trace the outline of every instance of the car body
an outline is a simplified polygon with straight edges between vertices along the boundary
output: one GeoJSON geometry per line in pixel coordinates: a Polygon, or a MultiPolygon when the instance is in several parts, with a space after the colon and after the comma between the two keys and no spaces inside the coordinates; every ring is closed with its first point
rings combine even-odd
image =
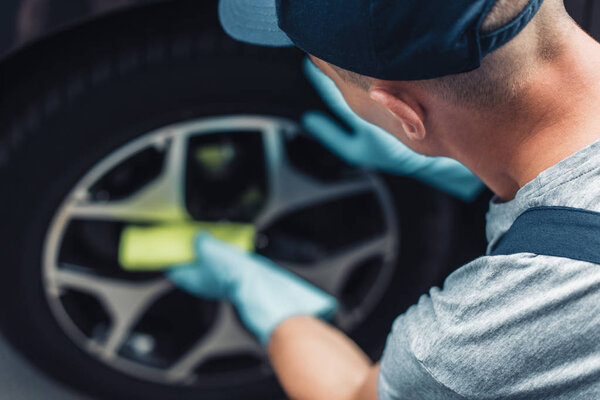
{"type": "Polygon", "coordinates": [[[43,0],[9,0],[0,5],[0,58],[4,58],[33,42],[41,40],[45,37],[59,30],[67,29],[76,24],[81,24],[92,19],[101,17],[112,12],[118,12],[129,7],[137,7],[160,0],[111,0],[69,1],[43,0]]]}

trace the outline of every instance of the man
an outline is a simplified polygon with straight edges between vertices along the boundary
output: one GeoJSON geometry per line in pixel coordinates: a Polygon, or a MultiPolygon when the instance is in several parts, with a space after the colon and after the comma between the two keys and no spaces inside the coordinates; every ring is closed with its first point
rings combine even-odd
{"type": "MultiPolygon", "coordinates": [[[[374,364],[347,337],[324,322],[335,309],[335,300],[259,256],[242,253],[202,234],[197,241],[198,264],[174,269],[168,274],[179,287],[197,295],[228,299],[237,307],[244,322],[264,343],[283,388],[293,399],[600,399],[600,267],[593,256],[585,258],[585,244],[570,243],[581,251],[563,250],[562,242],[571,242],[568,235],[535,253],[522,250],[503,253],[491,253],[507,239],[520,233],[511,229],[535,206],[556,212],[552,206],[575,207],[580,216],[599,219],[600,201],[600,46],[569,19],[561,0],[335,0],[221,0],[220,9],[223,26],[233,37],[267,45],[294,44],[306,51],[318,68],[333,80],[353,110],[420,154],[454,158],[470,169],[496,194],[487,217],[488,254],[460,268],[447,279],[442,289],[434,288],[394,322],[381,362],[374,364]]],[[[314,112],[305,117],[306,126],[330,147],[358,162],[379,159],[360,145],[345,151],[352,144],[333,131],[340,129],[314,112]]],[[[403,163],[407,155],[389,143],[378,158],[403,163]]],[[[309,67],[309,76],[326,95],[327,80],[309,67]]],[[[569,216],[563,227],[575,236],[581,233],[569,216]]],[[[539,231],[540,235],[560,236],[560,228],[539,231]]],[[[536,235],[526,230],[525,241],[536,241],[536,235]]]]}

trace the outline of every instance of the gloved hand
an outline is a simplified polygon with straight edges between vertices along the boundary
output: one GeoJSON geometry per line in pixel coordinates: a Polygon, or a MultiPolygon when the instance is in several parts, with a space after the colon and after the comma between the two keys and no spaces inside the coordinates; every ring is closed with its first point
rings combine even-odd
{"type": "Polygon", "coordinates": [[[236,308],[243,322],[257,337],[262,345],[267,345],[272,333],[279,324],[293,316],[314,316],[326,319],[332,317],[338,306],[336,299],[290,272],[259,255],[246,252],[234,246],[220,241],[205,233],[200,233],[194,240],[197,263],[173,267],[165,273],[176,286],[190,294],[205,298],[230,301],[236,308]]]}
{"type": "Polygon", "coordinates": [[[394,174],[414,177],[430,185],[467,201],[472,200],[480,193],[484,186],[480,180],[469,170],[457,161],[448,158],[423,156],[411,150],[386,131],[360,118],[347,104],[341,93],[333,81],[323,73],[307,58],[304,62],[304,72],[317,91],[335,114],[343,120],[354,131],[348,132],[324,113],[316,111],[310,111],[304,114],[302,121],[304,128],[340,157],[352,164],[394,174]]]}

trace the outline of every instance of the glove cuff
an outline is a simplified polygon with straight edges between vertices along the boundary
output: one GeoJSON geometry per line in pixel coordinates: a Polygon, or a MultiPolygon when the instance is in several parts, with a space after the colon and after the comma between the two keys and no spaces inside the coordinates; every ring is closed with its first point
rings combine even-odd
{"type": "Polygon", "coordinates": [[[244,324],[254,333],[263,346],[267,346],[273,333],[278,326],[288,319],[300,316],[312,316],[326,320],[330,320],[335,314],[339,305],[336,298],[294,274],[257,255],[253,255],[254,258],[261,258],[260,262],[254,265],[259,268],[251,273],[257,274],[261,279],[245,280],[235,293],[234,303],[244,324]]]}

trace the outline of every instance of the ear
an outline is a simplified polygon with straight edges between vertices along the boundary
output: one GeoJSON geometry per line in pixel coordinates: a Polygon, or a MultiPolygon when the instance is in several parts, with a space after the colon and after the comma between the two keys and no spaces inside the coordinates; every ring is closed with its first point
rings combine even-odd
{"type": "Polygon", "coordinates": [[[410,140],[420,141],[424,140],[426,136],[426,131],[422,115],[413,107],[395,95],[394,95],[383,89],[372,89],[369,93],[371,99],[378,103],[388,110],[392,115],[401,125],[410,140]]]}

